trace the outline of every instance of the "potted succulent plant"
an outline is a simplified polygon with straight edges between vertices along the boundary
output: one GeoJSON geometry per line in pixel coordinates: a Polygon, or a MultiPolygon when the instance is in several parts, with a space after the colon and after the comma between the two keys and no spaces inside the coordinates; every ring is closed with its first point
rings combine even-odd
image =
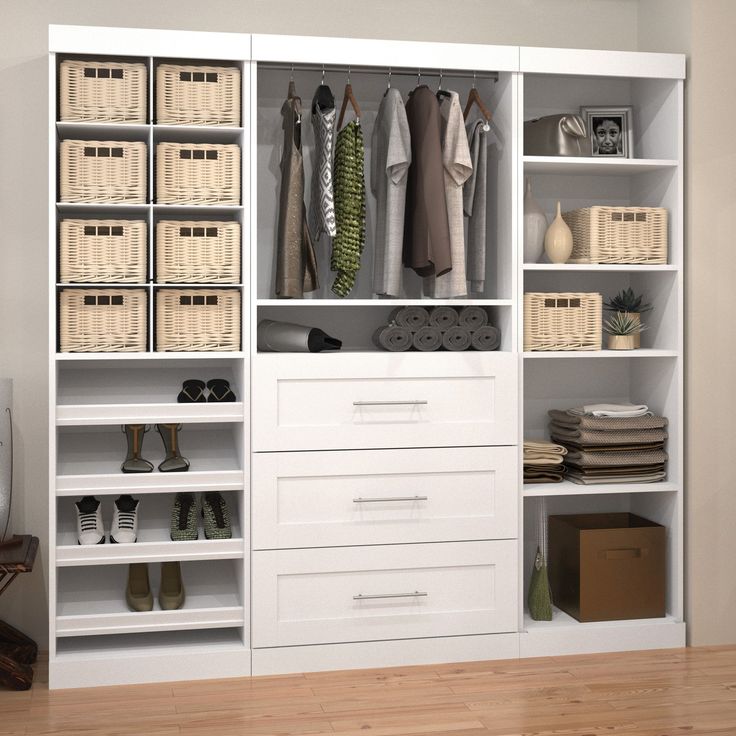
{"type": "MultiPolygon", "coordinates": [[[[618,313],[623,313],[630,316],[635,323],[641,325],[641,314],[654,309],[650,303],[643,303],[644,295],[637,296],[631,287],[623,290],[604,304],[604,309],[618,313]]],[[[642,326],[634,331],[629,333],[633,338],[633,343],[632,348],[637,348],[641,347],[640,334],[646,327],[642,326]]],[[[614,335],[621,333],[608,333],[614,335]]]]}
{"type": "Polygon", "coordinates": [[[604,321],[604,329],[608,335],[608,349],[621,350],[627,350],[636,348],[635,340],[646,327],[638,318],[638,314],[619,311],[615,311],[612,317],[604,321]]]}

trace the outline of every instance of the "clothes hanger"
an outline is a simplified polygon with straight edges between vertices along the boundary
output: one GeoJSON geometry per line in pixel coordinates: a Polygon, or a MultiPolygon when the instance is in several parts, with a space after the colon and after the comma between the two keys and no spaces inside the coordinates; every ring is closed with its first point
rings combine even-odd
{"type": "Polygon", "coordinates": [[[323,64],[322,71],[321,83],[315,92],[312,102],[312,114],[316,113],[318,107],[320,110],[333,109],[335,106],[335,101],[334,96],[329,86],[325,84],[325,68],[323,64]]]}
{"type": "Polygon", "coordinates": [[[439,99],[443,97],[447,98],[451,97],[451,93],[447,90],[442,89],[443,76],[443,72],[441,69],[440,71],[438,87],[436,94],[437,98],[439,99]]]}
{"type": "Polygon", "coordinates": [[[476,79],[476,74],[474,71],[473,76],[473,81],[463,115],[464,120],[467,120],[468,115],[474,103],[478,107],[485,120],[484,131],[488,132],[490,129],[489,123],[492,118],[492,115],[483,102],[477,90],[475,81],[476,79]]]}
{"type": "Polygon", "coordinates": [[[337,126],[338,131],[342,128],[345,112],[346,112],[348,103],[350,103],[355,113],[356,119],[356,123],[360,123],[361,110],[356,98],[355,98],[350,81],[350,66],[348,70],[347,82],[345,87],[343,99],[337,126]]]}

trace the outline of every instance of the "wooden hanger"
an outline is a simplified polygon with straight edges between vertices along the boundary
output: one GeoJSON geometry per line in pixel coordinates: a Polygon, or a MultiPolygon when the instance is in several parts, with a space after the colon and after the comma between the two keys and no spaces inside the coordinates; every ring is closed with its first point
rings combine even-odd
{"type": "Polygon", "coordinates": [[[348,80],[344,92],[343,100],[337,126],[337,131],[341,130],[343,123],[345,113],[347,109],[348,101],[351,105],[356,115],[356,122],[360,122],[361,112],[360,107],[353,93],[352,87],[350,83],[350,71],[348,71],[348,80]]]}
{"type": "MultiPolygon", "coordinates": [[[[468,115],[474,103],[478,108],[488,123],[492,118],[492,114],[485,106],[478,92],[474,81],[472,86],[469,93],[467,102],[463,114],[464,120],[467,120],[468,115]]],[[[474,79],[475,81],[475,73],[474,75],[474,79]]]]}

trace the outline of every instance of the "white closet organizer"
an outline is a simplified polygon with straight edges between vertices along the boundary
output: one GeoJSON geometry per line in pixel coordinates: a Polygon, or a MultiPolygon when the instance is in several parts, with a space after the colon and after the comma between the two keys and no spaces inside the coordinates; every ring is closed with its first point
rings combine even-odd
{"type": "MultiPolygon", "coordinates": [[[[57,325],[57,227],[62,217],[144,219],[149,231],[146,280],[136,285],[149,295],[147,352],[61,354],[52,328],[50,386],[50,687],[205,678],[684,645],[682,585],[683,476],[682,471],[682,142],[684,57],[668,55],[386,41],[53,26],[50,30],[50,324],[57,325]],[[282,132],[280,111],[292,78],[302,99],[307,202],[310,190],[313,138],[309,108],[322,71],[339,104],[348,76],[358,99],[369,165],[371,129],[388,80],[406,95],[420,81],[459,91],[463,103],[473,83],[493,115],[488,161],[487,265],[484,292],[455,300],[424,300],[418,279],[405,270],[401,299],[377,299],[371,291],[375,202],[368,192],[366,245],[355,287],[345,300],[332,295],[326,240],[316,243],[322,288],[298,300],[276,300],[273,290],[282,132]],[[581,624],[556,610],[552,623],[531,622],[524,613],[538,496],[547,496],[550,513],[631,511],[663,523],[668,529],[667,615],[664,619],[581,624]],[[188,219],[233,219],[242,225],[242,336],[241,352],[159,353],[154,351],[155,225],[161,218],[188,219]],[[571,483],[524,487],[521,469],[522,438],[545,436],[547,408],[623,399],[647,403],[670,418],[668,481],[650,485],[575,486],[571,483]],[[665,206],[670,216],[669,259],[664,266],[523,264],[523,176],[532,176],[535,196],[550,214],[558,198],[565,209],[596,204],[665,206]],[[608,298],[629,285],[656,304],[638,352],[523,353],[523,291],[600,291],[608,298]],[[140,140],[148,143],[148,198],[145,204],[63,204],[57,195],[59,139],[140,140]],[[502,332],[501,348],[495,352],[385,354],[372,347],[371,335],[397,305],[481,304],[502,332]],[[146,123],[59,123],[58,68],[64,58],[142,62],[149,72],[146,123]],[[523,119],[597,104],[634,106],[634,158],[614,160],[524,157],[523,119]],[[242,127],[164,126],[155,121],[155,68],[161,62],[236,65],[242,72],[242,127]],[[164,205],[154,202],[156,141],[239,143],[241,147],[241,205],[164,205]],[[120,424],[182,421],[181,449],[193,465],[187,474],[122,475],[118,469],[125,450],[120,424]],[[116,494],[128,492],[142,499],[140,538],[135,545],[76,546],[73,501],[86,493],[100,496],[107,520],[116,494]],[[234,516],[232,540],[169,542],[168,519],[173,492],[221,490],[234,516]],[[181,559],[188,601],[180,611],[128,612],[124,600],[126,563],[149,561],[155,584],[159,561],[181,559]],[[257,354],[254,328],[263,317],[319,326],[345,343],[341,353],[312,355],[257,354]],[[239,400],[231,404],[176,404],[182,379],[217,377],[229,379],[239,400]]],[[[149,434],[143,455],[159,462],[160,439],[149,434]]]]}

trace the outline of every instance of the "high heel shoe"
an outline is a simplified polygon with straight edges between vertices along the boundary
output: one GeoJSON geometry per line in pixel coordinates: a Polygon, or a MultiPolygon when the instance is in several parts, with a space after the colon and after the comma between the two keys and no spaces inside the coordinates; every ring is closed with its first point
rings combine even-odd
{"type": "Polygon", "coordinates": [[[203,403],[207,401],[205,394],[205,382],[199,379],[188,379],[183,382],[183,387],[177,398],[178,403],[203,403]]]}
{"type": "Polygon", "coordinates": [[[143,459],[140,455],[142,448],[144,434],[147,430],[146,425],[142,424],[129,424],[123,426],[122,430],[127,439],[127,455],[121,466],[122,473],[147,473],[153,471],[153,464],[147,460],[143,459]]]}
{"type": "Polygon", "coordinates": [[[236,402],[236,397],[230,386],[228,380],[216,378],[208,380],[206,385],[209,390],[209,394],[207,398],[208,402],[236,402]]]}
{"type": "Polygon", "coordinates": [[[158,467],[160,472],[183,472],[188,470],[190,465],[188,460],[180,454],[178,442],[178,433],[181,428],[182,424],[157,424],[156,427],[163,441],[166,452],[166,457],[158,467]]]}

